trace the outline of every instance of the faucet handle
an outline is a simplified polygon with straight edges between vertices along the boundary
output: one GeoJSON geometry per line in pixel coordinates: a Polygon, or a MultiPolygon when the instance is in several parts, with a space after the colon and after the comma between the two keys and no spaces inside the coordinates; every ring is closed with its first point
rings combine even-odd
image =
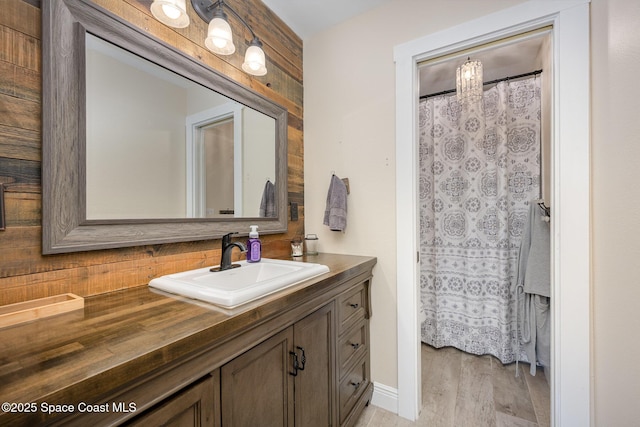
{"type": "Polygon", "coordinates": [[[225,246],[230,244],[231,242],[231,236],[239,233],[237,232],[231,232],[227,234],[225,234],[222,238],[222,245],[225,246]]]}

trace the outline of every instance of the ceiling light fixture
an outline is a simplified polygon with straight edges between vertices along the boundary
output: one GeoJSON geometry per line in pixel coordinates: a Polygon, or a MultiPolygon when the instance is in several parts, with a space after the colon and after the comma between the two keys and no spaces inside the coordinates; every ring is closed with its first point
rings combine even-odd
{"type": "MultiPolygon", "coordinates": [[[[191,0],[191,5],[200,18],[205,22],[209,23],[205,45],[208,50],[219,55],[232,55],[236,50],[233,40],[233,36],[224,7],[248,29],[252,36],[252,40],[245,52],[245,58],[242,69],[249,74],[257,76],[262,76],[267,74],[265,54],[262,48],[262,43],[248,24],[234,9],[222,0],[191,0]]],[[[177,28],[183,28],[189,25],[189,20],[185,6],[185,0],[155,0],[151,6],[151,11],[154,17],[165,24],[177,28]]]]}
{"type": "Polygon", "coordinates": [[[456,89],[458,101],[463,105],[476,102],[482,99],[483,91],[483,67],[481,61],[471,61],[469,57],[466,62],[457,68],[456,73],[456,89]]]}

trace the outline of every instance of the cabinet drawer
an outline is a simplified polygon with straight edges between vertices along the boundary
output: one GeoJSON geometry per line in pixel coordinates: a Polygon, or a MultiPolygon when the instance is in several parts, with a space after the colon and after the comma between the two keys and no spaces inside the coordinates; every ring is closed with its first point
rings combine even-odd
{"type": "Polygon", "coordinates": [[[368,301],[366,293],[366,287],[363,283],[339,296],[338,309],[339,333],[341,334],[351,325],[365,318],[366,312],[366,305],[368,301]]]}
{"type": "Polygon", "coordinates": [[[363,320],[343,335],[339,342],[339,356],[340,378],[342,378],[346,373],[348,368],[353,365],[354,360],[359,358],[368,352],[368,329],[366,321],[363,320]]]}
{"type": "Polygon", "coordinates": [[[341,381],[339,391],[339,410],[340,424],[343,423],[364,391],[366,390],[369,383],[368,368],[368,358],[364,357],[345,375],[345,378],[341,381]]]}

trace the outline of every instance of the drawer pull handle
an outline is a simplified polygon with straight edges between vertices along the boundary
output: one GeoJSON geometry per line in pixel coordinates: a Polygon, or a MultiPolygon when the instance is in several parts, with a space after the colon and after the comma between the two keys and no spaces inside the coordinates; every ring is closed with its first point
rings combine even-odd
{"type": "Polygon", "coordinates": [[[352,343],[350,344],[354,350],[356,350],[360,347],[360,343],[352,343]]]}
{"type": "Polygon", "coordinates": [[[349,303],[349,306],[353,308],[353,309],[357,309],[359,306],[359,304],[357,303],[349,303]]]}
{"type": "Polygon", "coordinates": [[[301,351],[301,356],[299,370],[304,370],[305,368],[306,360],[306,356],[305,351],[303,347],[297,346],[297,349],[301,351]]]}
{"type": "Polygon", "coordinates": [[[293,356],[293,372],[288,372],[291,374],[290,375],[294,376],[294,377],[298,375],[298,370],[300,369],[299,365],[298,356],[296,352],[292,351],[289,351],[290,355],[293,356]]]}
{"type": "Polygon", "coordinates": [[[294,377],[298,375],[298,371],[303,371],[305,368],[306,360],[306,356],[305,351],[303,347],[297,346],[296,349],[301,351],[301,356],[299,360],[298,352],[290,351],[290,355],[293,356],[293,372],[290,372],[290,375],[294,376],[294,377]]]}
{"type": "Polygon", "coordinates": [[[350,385],[354,386],[355,390],[357,390],[360,386],[362,384],[361,380],[360,382],[356,382],[352,381],[351,380],[350,385]]]}

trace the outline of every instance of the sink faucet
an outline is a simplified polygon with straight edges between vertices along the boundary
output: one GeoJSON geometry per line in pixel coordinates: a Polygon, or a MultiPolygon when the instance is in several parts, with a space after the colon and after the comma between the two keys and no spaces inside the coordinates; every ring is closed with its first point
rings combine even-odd
{"type": "Polygon", "coordinates": [[[231,254],[234,246],[235,247],[239,248],[242,253],[246,252],[246,248],[245,245],[239,242],[232,242],[230,237],[238,232],[232,232],[234,233],[229,233],[223,236],[222,241],[222,252],[220,266],[211,268],[210,271],[222,271],[227,270],[233,268],[240,267],[240,264],[231,264],[231,254]]]}

